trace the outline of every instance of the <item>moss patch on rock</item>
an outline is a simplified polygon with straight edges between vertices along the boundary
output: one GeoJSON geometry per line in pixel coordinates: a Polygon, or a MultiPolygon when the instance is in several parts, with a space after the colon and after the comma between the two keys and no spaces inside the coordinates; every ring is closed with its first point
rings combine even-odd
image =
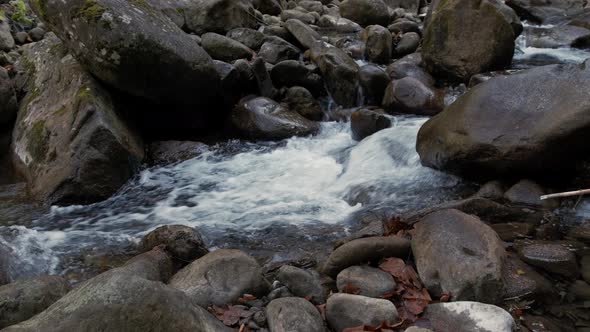
{"type": "Polygon", "coordinates": [[[100,19],[106,10],[103,6],[92,0],[86,0],[83,5],[78,11],[76,17],[82,17],[88,20],[92,20],[96,21],[100,19]]]}
{"type": "Polygon", "coordinates": [[[45,120],[37,120],[32,126],[27,137],[28,142],[27,147],[28,151],[35,162],[40,162],[44,161],[47,153],[49,142],[49,132],[45,129],[45,120]]]}

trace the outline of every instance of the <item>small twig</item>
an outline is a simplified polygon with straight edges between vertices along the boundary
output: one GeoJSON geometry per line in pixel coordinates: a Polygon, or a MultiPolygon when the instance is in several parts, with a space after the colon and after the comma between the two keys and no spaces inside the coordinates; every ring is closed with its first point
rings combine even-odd
{"type": "Polygon", "coordinates": [[[541,196],[540,199],[543,200],[554,198],[572,197],[573,196],[585,195],[590,194],[590,189],[583,189],[585,190],[581,190],[566,192],[558,193],[547,195],[541,196]]]}

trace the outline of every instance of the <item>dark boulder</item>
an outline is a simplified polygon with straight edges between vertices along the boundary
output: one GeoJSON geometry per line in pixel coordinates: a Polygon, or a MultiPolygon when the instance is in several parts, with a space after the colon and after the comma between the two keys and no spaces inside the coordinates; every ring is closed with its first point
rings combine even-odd
{"type": "Polygon", "coordinates": [[[444,96],[440,91],[426,85],[421,81],[412,77],[406,77],[399,80],[395,80],[390,83],[386,89],[382,105],[388,112],[405,113],[423,115],[433,115],[442,111],[444,107],[444,96]]]}
{"type": "Polygon", "coordinates": [[[363,92],[364,99],[364,104],[376,106],[377,105],[381,105],[386,89],[390,82],[390,79],[386,72],[378,66],[369,64],[361,67],[359,71],[359,82],[363,92]]]}
{"type": "Polygon", "coordinates": [[[383,0],[345,0],[340,5],[340,12],[343,17],[351,20],[363,26],[374,25],[388,26],[390,20],[389,9],[383,0]]]}
{"type": "Polygon", "coordinates": [[[292,44],[279,37],[273,36],[268,36],[258,52],[258,56],[262,58],[266,62],[272,64],[276,64],[282,61],[289,60],[294,60],[300,58],[301,50],[292,44]]]}
{"type": "Polygon", "coordinates": [[[271,69],[270,75],[275,86],[279,87],[287,87],[300,86],[305,88],[309,91],[316,97],[318,97],[325,94],[324,84],[321,76],[315,72],[318,67],[306,65],[304,63],[294,60],[286,60],[278,63],[271,69]]]}
{"type": "Polygon", "coordinates": [[[324,118],[324,113],[318,101],[314,97],[311,92],[306,89],[302,87],[295,86],[290,88],[286,91],[285,96],[283,102],[286,103],[289,109],[296,112],[307,119],[314,121],[322,121],[324,118]]]}
{"type": "Polygon", "coordinates": [[[5,68],[0,68],[0,126],[10,125],[16,119],[18,108],[14,85],[7,72],[5,68]]]}
{"type": "Polygon", "coordinates": [[[350,120],[352,132],[352,136],[354,140],[360,141],[369,136],[377,132],[391,127],[392,123],[391,119],[387,116],[383,110],[377,109],[361,108],[351,114],[350,120]]]}
{"type": "Polygon", "coordinates": [[[414,53],[418,48],[420,44],[421,38],[419,34],[415,32],[409,32],[402,35],[400,40],[397,44],[393,52],[396,57],[402,57],[409,54],[414,53]]]}
{"type": "Polygon", "coordinates": [[[157,141],[150,144],[149,149],[149,160],[152,164],[157,165],[171,164],[191,159],[196,157],[207,151],[208,151],[208,146],[200,142],[186,141],[157,141]]]}
{"type": "Polygon", "coordinates": [[[186,19],[186,25],[189,30],[199,35],[209,32],[213,32],[221,34],[225,34],[231,30],[237,28],[256,28],[258,25],[254,8],[249,0],[195,0],[189,2],[184,11],[186,19]]]}
{"type": "Polygon", "coordinates": [[[253,29],[247,28],[237,28],[229,31],[226,36],[241,43],[249,48],[258,51],[264,42],[266,36],[261,32],[253,29]]]}
{"type": "Polygon", "coordinates": [[[274,332],[322,332],[326,331],[323,320],[317,308],[308,301],[302,298],[292,297],[287,297],[274,300],[270,302],[266,309],[266,313],[270,330],[274,332]]]}
{"type": "Polygon", "coordinates": [[[206,33],[201,36],[201,43],[206,52],[214,59],[226,62],[231,62],[240,59],[246,59],[250,60],[254,54],[252,50],[243,44],[237,41],[219,34],[213,33],[206,33]]]}
{"type": "Polygon", "coordinates": [[[296,19],[290,19],[285,22],[285,27],[294,37],[305,50],[311,48],[316,41],[321,39],[319,33],[314,30],[308,25],[301,21],[296,19]]]}
{"type": "Polygon", "coordinates": [[[179,260],[182,262],[187,263],[206,255],[209,251],[198,231],[191,227],[180,225],[169,225],[159,227],[144,236],[140,244],[140,251],[147,252],[158,246],[162,245],[172,258],[179,260]]]}
{"type": "Polygon", "coordinates": [[[368,61],[375,63],[388,65],[391,61],[392,55],[392,42],[393,44],[392,36],[388,29],[379,25],[372,25],[365,28],[363,35],[363,40],[365,43],[365,54],[368,61]]]}

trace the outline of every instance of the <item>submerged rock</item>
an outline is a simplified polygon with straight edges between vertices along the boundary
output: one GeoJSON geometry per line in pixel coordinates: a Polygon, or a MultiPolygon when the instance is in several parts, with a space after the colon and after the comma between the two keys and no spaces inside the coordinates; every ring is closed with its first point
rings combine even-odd
{"type": "Polygon", "coordinates": [[[586,5],[585,0],[571,0],[549,1],[521,0],[507,0],[506,4],[511,7],[524,19],[533,21],[538,23],[545,24],[557,23],[567,19],[583,12],[586,5]]]}
{"type": "Polygon", "coordinates": [[[279,140],[289,138],[295,136],[305,136],[315,134],[319,129],[319,125],[305,118],[298,113],[288,109],[270,99],[263,97],[252,98],[247,96],[239,102],[232,114],[232,123],[241,133],[250,138],[258,139],[279,140]]]}
{"type": "Polygon", "coordinates": [[[333,295],[328,299],[326,307],[326,318],[330,327],[336,332],[341,332],[348,328],[356,327],[364,325],[373,326],[379,326],[383,323],[394,324],[398,318],[398,313],[396,308],[390,300],[378,299],[357,295],[337,293],[333,295]]]}
{"type": "Polygon", "coordinates": [[[445,332],[513,332],[516,328],[516,324],[510,313],[497,306],[482,303],[472,302],[454,302],[448,303],[429,304],[423,316],[432,324],[436,331],[445,332]]]}
{"type": "Polygon", "coordinates": [[[157,141],[150,144],[149,151],[149,159],[152,163],[157,165],[166,164],[170,164],[183,161],[197,157],[208,150],[208,145],[199,142],[187,141],[157,141]]]}
{"type": "Polygon", "coordinates": [[[115,192],[134,174],[144,156],[142,141],[119,118],[109,93],[67,53],[59,40],[53,34],[40,42],[26,46],[23,56],[18,66],[26,70],[28,93],[21,104],[17,121],[13,134],[13,152],[18,170],[26,176],[33,196],[50,204],[59,203],[87,203],[106,199],[115,192]]]}
{"type": "Polygon", "coordinates": [[[326,331],[323,320],[317,308],[308,301],[302,298],[291,297],[274,300],[270,302],[266,309],[270,331],[277,332],[319,332],[326,331]]]}
{"type": "Polygon", "coordinates": [[[590,123],[590,99],[583,87],[590,86],[590,76],[589,63],[545,66],[506,76],[496,77],[476,86],[424,125],[418,135],[417,150],[424,165],[434,168],[462,175],[488,179],[495,176],[524,177],[568,177],[574,175],[569,170],[588,153],[588,146],[584,144],[590,123]]]}
{"type": "Polygon", "coordinates": [[[170,285],[185,292],[198,305],[206,307],[212,304],[220,306],[233,303],[245,294],[251,294],[255,296],[264,296],[270,289],[270,285],[262,274],[262,269],[255,259],[240,251],[223,249],[210,253],[195,261],[177,273],[170,281],[170,285]]]}
{"type": "Polygon", "coordinates": [[[472,300],[490,303],[498,303],[504,296],[504,286],[502,273],[506,256],[503,244],[496,233],[491,228],[475,217],[468,215],[457,210],[442,210],[428,215],[416,224],[412,240],[412,248],[418,272],[422,281],[433,297],[439,297],[445,294],[451,294],[452,298],[459,301],[472,300]]]}
{"type": "Polygon", "coordinates": [[[500,1],[496,0],[442,0],[437,3],[426,29],[422,46],[422,52],[425,64],[429,71],[443,77],[467,82],[472,75],[483,72],[507,66],[511,63],[515,48],[514,41],[517,36],[511,24],[516,17],[510,18],[504,13],[508,11],[513,12],[500,1]],[[463,33],[467,30],[471,33],[463,33]]]}
{"type": "Polygon", "coordinates": [[[285,95],[284,101],[288,106],[289,109],[298,113],[302,116],[310,120],[315,121],[320,121],[324,119],[324,114],[318,101],[314,97],[311,92],[306,89],[302,87],[295,86],[288,89],[285,95]]]}
{"type": "Polygon", "coordinates": [[[56,276],[45,276],[31,279],[20,280],[14,283],[5,285],[0,288],[0,329],[19,323],[28,319],[43,311],[70,291],[70,285],[64,278],[56,276]]]}

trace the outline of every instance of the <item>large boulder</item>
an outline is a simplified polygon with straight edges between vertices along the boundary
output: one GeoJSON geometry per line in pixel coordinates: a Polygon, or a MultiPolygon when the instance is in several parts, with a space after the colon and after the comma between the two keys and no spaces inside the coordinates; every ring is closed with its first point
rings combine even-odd
{"type": "Polygon", "coordinates": [[[499,307],[492,305],[474,302],[454,302],[450,303],[444,303],[432,304],[428,306],[424,314],[424,318],[428,320],[437,331],[444,332],[511,332],[516,330],[516,324],[510,313],[499,307]]]}
{"type": "Polygon", "coordinates": [[[353,139],[359,141],[377,132],[392,127],[392,122],[391,118],[387,116],[383,110],[375,109],[361,108],[351,114],[350,120],[353,139]]]}
{"type": "Polygon", "coordinates": [[[209,32],[214,32],[224,34],[235,28],[256,28],[258,24],[256,18],[254,9],[250,1],[246,0],[196,0],[190,2],[185,11],[187,29],[200,35],[209,32]]]}
{"type": "Polygon", "coordinates": [[[268,281],[262,276],[262,269],[255,259],[240,251],[224,249],[212,252],[195,261],[177,273],[170,281],[170,285],[185,292],[198,305],[205,307],[212,304],[217,305],[225,305],[236,301],[245,294],[251,294],[255,296],[261,296],[266,295],[270,288],[268,281]]]}
{"type": "Polygon", "coordinates": [[[405,77],[399,80],[394,80],[387,86],[383,100],[382,105],[384,109],[390,112],[424,115],[433,115],[438,113],[444,109],[444,94],[440,91],[424,83],[418,79],[413,77],[405,77]]]}
{"type": "Polygon", "coordinates": [[[191,227],[182,225],[165,225],[157,228],[146,235],[140,243],[140,250],[144,252],[151,251],[153,248],[161,245],[170,254],[172,258],[177,259],[183,262],[190,262],[205,255],[209,252],[201,236],[197,230],[191,227]]]}
{"type": "Polygon", "coordinates": [[[306,136],[314,134],[320,129],[318,124],[305,118],[295,111],[290,110],[278,103],[268,98],[262,97],[253,98],[247,97],[238,102],[232,113],[232,122],[237,129],[244,135],[250,138],[258,139],[279,140],[289,138],[295,136],[306,136]]]}
{"type": "Polygon", "coordinates": [[[109,93],[69,55],[55,35],[48,35],[43,41],[27,46],[18,66],[25,69],[27,95],[21,103],[17,121],[13,134],[13,152],[18,170],[27,177],[32,195],[49,203],[84,203],[105,199],[118,190],[134,173],[139,166],[144,154],[141,140],[119,119],[109,93]]]}
{"type": "Polygon", "coordinates": [[[345,107],[353,107],[357,105],[358,85],[358,79],[359,67],[357,63],[341,49],[322,41],[316,41],[311,50],[311,59],[319,68],[324,78],[328,90],[336,103],[345,107]]]}
{"type": "Polygon", "coordinates": [[[445,294],[450,294],[454,300],[473,300],[488,303],[495,303],[501,300],[504,294],[503,271],[506,254],[503,243],[494,230],[475,217],[466,214],[457,210],[442,210],[428,215],[416,225],[412,240],[412,249],[420,278],[434,297],[439,297],[445,294]]]}
{"type": "Polygon", "coordinates": [[[3,330],[8,332],[35,331],[59,332],[72,331],[179,331],[226,332],[230,330],[205,310],[196,305],[182,292],[162,283],[169,274],[170,259],[163,251],[155,250],[134,258],[124,266],[104,273],[84,283],[63,297],[43,312],[29,320],[3,330]]]}
{"type": "Polygon", "coordinates": [[[340,12],[343,17],[351,20],[363,26],[374,25],[388,26],[390,20],[389,9],[383,0],[345,0],[340,5],[340,12]]]}
{"type": "Polygon", "coordinates": [[[365,52],[367,59],[371,62],[382,64],[389,64],[391,61],[393,40],[391,32],[385,27],[378,25],[372,25],[365,28],[362,37],[365,44],[365,52]]]}
{"type": "Polygon", "coordinates": [[[508,76],[496,77],[476,86],[424,125],[418,134],[417,149],[423,164],[430,167],[467,176],[490,178],[495,176],[524,177],[567,177],[573,173],[565,171],[572,167],[589,152],[586,142],[590,126],[590,99],[584,87],[590,87],[590,62],[580,65],[574,64],[539,67],[508,76]]]}
{"type": "MultiPolygon", "coordinates": [[[[165,14],[156,10],[147,1],[105,0],[46,0],[32,2],[33,8],[39,17],[64,41],[65,45],[86,69],[103,82],[127,93],[155,101],[187,105],[199,105],[219,95],[221,89],[220,80],[210,57],[193,39],[170,20],[165,14]]],[[[193,20],[209,13],[200,4],[214,4],[222,1],[196,1],[187,15],[193,20]]]]}
{"type": "Polygon", "coordinates": [[[517,36],[511,24],[512,22],[504,12],[508,8],[498,0],[441,0],[436,7],[426,29],[422,45],[422,52],[425,64],[429,71],[440,76],[467,82],[472,75],[507,66],[511,63],[515,46],[514,41],[517,36]]]}
{"type": "Polygon", "coordinates": [[[266,313],[270,330],[274,332],[321,332],[326,331],[323,320],[317,308],[308,301],[302,298],[291,297],[272,300],[266,308],[266,313]]]}
{"type": "Polygon", "coordinates": [[[14,283],[0,287],[0,329],[26,320],[43,311],[70,291],[70,285],[64,278],[56,276],[45,276],[31,279],[20,280],[14,283]]]}

